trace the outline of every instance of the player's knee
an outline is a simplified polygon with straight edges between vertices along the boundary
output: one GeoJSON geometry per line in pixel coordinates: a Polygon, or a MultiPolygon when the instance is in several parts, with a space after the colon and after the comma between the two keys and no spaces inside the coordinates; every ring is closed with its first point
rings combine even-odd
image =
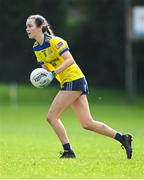
{"type": "Polygon", "coordinates": [[[92,122],[87,122],[82,124],[82,128],[86,129],[87,130],[91,130],[93,125],[92,122]]]}
{"type": "Polygon", "coordinates": [[[52,113],[50,112],[48,112],[47,117],[48,124],[49,122],[50,124],[54,121],[54,117],[52,113]]]}

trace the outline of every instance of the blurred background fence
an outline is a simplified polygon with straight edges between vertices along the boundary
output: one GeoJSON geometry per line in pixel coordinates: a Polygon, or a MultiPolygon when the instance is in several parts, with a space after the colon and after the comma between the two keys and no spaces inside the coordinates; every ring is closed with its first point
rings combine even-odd
{"type": "MultiPolygon", "coordinates": [[[[48,20],[55,34],[62,37],[68,41],[72,54],[79,65],[82,69],[91,85],[99,87],[111,87],[125,89],[127,85],[129,86],[128,91],[133,93],[134,91],[139,90],[143,91],[144,87],[144,44],[143,37],[137,39],[129,38],[129,29],[131,29],[129,22],[129,18],[132,19],[132,8],[138,6],[144,7],[144,0],[31,0],[27,1],[13,0],[0,0],[0,11],[1,23],[0,32],[1,36],[0,45],[0,82],[3,83],[13,82],[22,83],[29,83],[29,74],[37,65],[32,49],[33,41],[28,40],[25,30],[25,23],[28,16],[34,14],[41,14],[48,20]],[[130,9],[131,13],[127,13],[130,9]]],[[[141,23],[144,23],[144,17],[142,17],[141,23]]]]}

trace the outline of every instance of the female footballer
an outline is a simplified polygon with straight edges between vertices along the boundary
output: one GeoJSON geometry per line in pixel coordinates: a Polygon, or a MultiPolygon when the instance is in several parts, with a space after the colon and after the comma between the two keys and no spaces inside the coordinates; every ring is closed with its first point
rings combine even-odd
{"type": "Polygon", "coordinates": [[[129,134],[122,134],[113,129],[107,125],[101,122],[94,120],[91,114],[87,98],[88,89],[88,85],[85,77],[81,70],[78,66],[70,52],[67,42],[63,39],[54,35],[46,19],[40,15],[32,15],[27,18],[26,24],[26,31],[30,39],[34,39],[35,41],[33,48],[33,50],[36,56],[38,64],[40,65],[48,71],[51,72],[52,79],[56,77],[56,78],[60,83],[60,90],[55,97],[52,103],[47,115],[47,119],[49,123],[52,127],[56,133],[62,144],[64,150],[60,158],[75,158],[76,156],[71,146],[65,129],[60,119],[61,116],[68,107],[71,107],[73,111],[76,115],[80,122],[81,126],[85,129],[104,135],[119,141],[126,151],[127,157],[130,160],[132,156],[132,146],[131,144],[132,140],[132,136],[129,134]]]}

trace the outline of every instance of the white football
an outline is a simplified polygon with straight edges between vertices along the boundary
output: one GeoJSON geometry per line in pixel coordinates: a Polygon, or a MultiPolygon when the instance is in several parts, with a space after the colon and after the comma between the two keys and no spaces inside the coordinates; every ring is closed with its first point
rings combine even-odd
{"type": "Polygon", "coordinates": [[[51,81],[51,78],[50,80],[49,75],[52,74],[43,68],[37,68],[33,70],[30,75],[30,81],[34,87],[35,86],[37,88],[43,88],[49,85],[51,81]]]}

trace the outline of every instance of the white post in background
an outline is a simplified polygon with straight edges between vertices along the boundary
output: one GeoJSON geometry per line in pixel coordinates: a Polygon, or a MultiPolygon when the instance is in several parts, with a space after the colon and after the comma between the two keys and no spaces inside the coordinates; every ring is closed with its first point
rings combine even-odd
{"type": "Polygon", "coordinates": [[[10,85],[9,89],[10,103],[11,107],[16,108],[17,108],[18,104],[18,92],[17,88],[18,90],[17,86],[18,88],[17,82],[11,82],[10,85]]]}
{"type": "Polygon", "coordinates": [[[132,4],[131,0],[126,0],[125,3],[125,13],[126,33],[125,50],[125,86],[128,97],[129,100],[132,101],[135,99],[136,95],[136,71],[135,62],[133,56],[133,52],[132,41],[133,37],[132,24],[132,4]]]}

